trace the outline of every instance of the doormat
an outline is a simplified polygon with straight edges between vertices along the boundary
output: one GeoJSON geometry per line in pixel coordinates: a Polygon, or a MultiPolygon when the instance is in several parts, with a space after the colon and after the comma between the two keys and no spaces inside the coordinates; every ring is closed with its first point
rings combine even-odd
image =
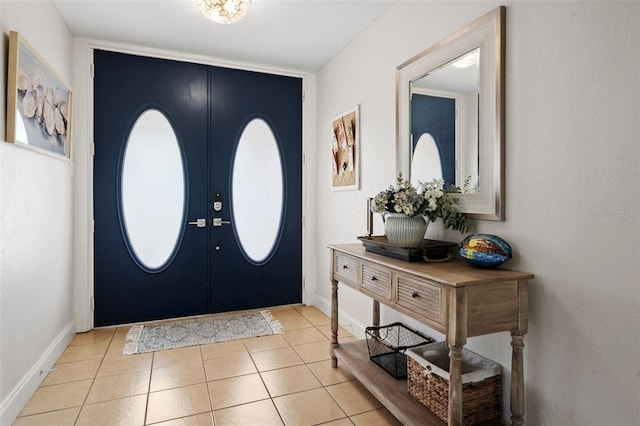
{"type": "Polygon", "coordinates": [[[215,315],[184,320],[162,322],[162,323],[139,325],[133,326],[128,333],[123,355],[127,355],[221,342],[244,339],[277,334],[282,334],[282,327],[279,321],[273,319],[270,311],[262,311],[227,315],[215,315]]]}

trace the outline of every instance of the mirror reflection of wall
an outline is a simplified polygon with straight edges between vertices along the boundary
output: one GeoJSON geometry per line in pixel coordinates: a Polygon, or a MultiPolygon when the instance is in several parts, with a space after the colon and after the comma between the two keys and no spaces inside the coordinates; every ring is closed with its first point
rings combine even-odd
{"type": "Polygon", "coordinates": [[[446,64],[411,82],[411,150],[412,154],[411,167],[411,176],[413,181],[430,181],[434,178],[443,178],[445,185],[453,184],[468,191],[479,191],[478,113],[479,97],[479,63],[480,49],[477,48],[454,59],[446,64]],[[422,147],[423,143],[430,146],[422,147]]]}

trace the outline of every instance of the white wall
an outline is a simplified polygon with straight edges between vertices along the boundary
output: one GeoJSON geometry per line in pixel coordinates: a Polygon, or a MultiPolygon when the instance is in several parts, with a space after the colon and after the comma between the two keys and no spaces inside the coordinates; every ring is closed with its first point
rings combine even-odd
{"type": "MultiPolygon", "coordinates": [[[[525,340],[526,419],[530,425],[633,425],[640,419],[640,199],[639,195],[640,73],[640,2],[532,2],[514,1],[507,4],[506,129],[506,222],[479,222],[477,231],[500,235],[512,243],[516,257],[506,266],[534,273],[537,279],[530,281],[530,331],[525,340]]],[[[353,242],[366,231],[366,200],[393,182],[395,174],[395,66],[503,3],[493,2],[399,2],[398,3],[317,74],[317,124],[315,162],[316,243],[314,248],[317,261],[314,277],[317,305],[327,310],[329,298],[329,261],[327,243],[353,242]],[[330,191],[329,124],[332,116],[357,103],[361,109],[361,191],[335,192],[330,191]]],[[[469,339],[469,347],[505,365],[506,396],[509,390],[510,340],[508,333],[469,339]]],[[[341,321],[358,327],[370,324],[370,300],[342,285],[340,292],[341,321]]],[[[445,232],[439,222],[428,229],[428,237],[460,241],[462,235],[445,232]]],[[[387,310],[382,317],[387,320],[402,318],[387,310]]],[[[382,223],[377,219],[375,233],[382,234],[382,223]]]]}
{"type": "Polygon", "coordinates": [[[0,32],[2,36],[0,78],[2,82],[0,125],[3,140],[0,144],[0,396],[0,425],[9,424],[44,377],[40,371],[51,367],[71,338],[74,331],[72,320],[72,278],[73,196],[69,162],[5,142],[5,92],[8,31],[18,31],[66,82],[71,82],[72,37],[56,10],[50,2],[24,2],[3,0],[0,4],[0,32]]]}

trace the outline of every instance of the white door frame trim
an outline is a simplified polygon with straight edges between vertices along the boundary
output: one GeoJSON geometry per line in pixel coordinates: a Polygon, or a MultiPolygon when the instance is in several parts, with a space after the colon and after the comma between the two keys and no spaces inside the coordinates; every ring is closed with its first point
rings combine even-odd
{"type": "MultiPolygon", "coordinates": [[[[76,332],[84,332],[94,328],[93,312],[94,284],[93,186],[93,77],[93,53],[95,49],[107,50],[137,55],[253,71],[302,78],[304,99],[303,106],[302,164],[302,209],[303,219],[307,214],[308,204],[307,189],[310,184],[304,159],[315,128],[313,118],[315,114],[315,74],[238,62],[183,53],[115,43],[84,39],[75,39],[73,52],[74,60],[73,79],[75,83],[74,100],[75,127],[73,131],[72,158],[74,174],[74,211],[75,225],[74,234],[73,301],[76,332]]],[[[302,239],[302,302],[308,304],[312,299],[314,294],[312,283],[305,279],[307,271],[313,270],[306,255],[309,251],[306,244],[311,241],[309,231],[303,220],[302,239]]]]}

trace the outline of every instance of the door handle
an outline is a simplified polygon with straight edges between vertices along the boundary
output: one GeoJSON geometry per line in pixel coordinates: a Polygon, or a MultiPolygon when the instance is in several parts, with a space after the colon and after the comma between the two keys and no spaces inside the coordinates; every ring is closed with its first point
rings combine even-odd
{"type": "Polygon", "coordinates": [[[224,224],[231,224],[231,221],[225,221],[221,219],[223,218],[213,218],[212,223],[214,227],[219,227],[223,225],[224,224]]]}
{"type": "Polygon", "coordinates": [[[199,228],[207,227],[206,226],[206,219],[204,218],[200,218],[195,221],[191,221],[187,223],[190,225],[195,225],[199,228]]]}

